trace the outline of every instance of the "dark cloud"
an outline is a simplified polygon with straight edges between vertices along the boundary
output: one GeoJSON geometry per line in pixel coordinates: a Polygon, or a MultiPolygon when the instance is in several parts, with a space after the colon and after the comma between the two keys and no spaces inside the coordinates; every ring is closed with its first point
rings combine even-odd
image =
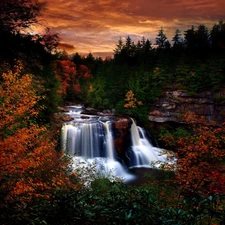
{"type": "MultiPolygon", "coordinates": [[[[143,36],[154,41],[159,29],[163,27],[170,41],[172,36],[177,28],[183,31],[189,28],[193,25],[197,26],[200,24],[204,24],[210,28],[214,24],[219,20],[224,19],[225,15],[225,0],[171,0],[125,0],[123,1],[109,0],[47,0],[47,4],[44,16],[45,20],[49,27],[59,34],[63,43],[67,43],[72,46],[77,46],[75,51],[82,52],[112,52],[116,45],[119,38],[130,35],[135,41],[143,36]]],[[[70,54],[74,49],[68,48],[70,54]]]]}
{"type": "Polygon", "coordinates": [[[65,43],[60,42],[58,46],[60,49],[70,52],[72,51],[72,52],[76,50],[75,46],[71,44],[65,43]]]}

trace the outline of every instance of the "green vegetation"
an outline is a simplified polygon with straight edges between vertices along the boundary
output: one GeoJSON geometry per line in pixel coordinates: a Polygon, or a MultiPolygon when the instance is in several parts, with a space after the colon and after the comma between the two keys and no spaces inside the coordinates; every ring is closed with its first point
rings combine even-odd
{"type": "Polygon", "coordinates": [[[168,183],[166,174],[161,174],[157,179],[157,183],[154,183],[156,178],[149,178],[149,183],[139,187],[132,187],[116,182],[111,182],[105,178],[93,181],[92,189],[72,190],[66,192],[60,189],[54,192],[48,200],[39,198],[35,204],[24,205],[20,212],[15,206],[11,206],[11,218],[4,218],[4,224],[44,224],[53,225],[82,224],[124,224],[128,225],[135,224],[148,224],[159,225],[186,224],[188,225],[222,224],[225,218],[224,196],[215,194],[206,197],[196,194],[191,196],[187,195],[186,196],[180,195],[182,191],[168,183]],[[8,223],[7,219],[13,223],[8,223]]]}
{"type": "MultiPolygon", "coordinates": [[[[190,95],[194,95],[200,92],[210,90],[216,92],[224,87],[225,79],[225,41],[224,37],[225,29],[224,21],[220,21],[210,29],[203,25],[196,28],[192,27],[184,32],[184,38],[179,30],[175,30],[175,34],[172,39],[173,45],[171,45],[164,32],[163,28],[160,29],[156,41],[157,48],[153,48],[151,41],[144,38],[134,43],[129,36],[124,43],[120,38],[114,52],[114,58],[103,61],[89,57],[88,68],[95,68],[91,72],[93,77],[92,82],[92,89],[89,91],[87,100],[90,105],[99,108],[115,108],[117,113],[127,114],[137,118],[137,119],[145,121],[147,114],[149,108],[162,93],[164,90],[173,89],[180,89],[184,90],[190,95]],[[137,100],[143,103],[139,105],[136,110],[124,109],[126,93],[132,90],[137,100]]],[[[77,59],[78,55],[76,54],[73,59],[77,59]]],[[[82,63],[81,57],[79,63],[82,63]]],[[[82,62],[85,63],[85,58],[82,62]]]]}

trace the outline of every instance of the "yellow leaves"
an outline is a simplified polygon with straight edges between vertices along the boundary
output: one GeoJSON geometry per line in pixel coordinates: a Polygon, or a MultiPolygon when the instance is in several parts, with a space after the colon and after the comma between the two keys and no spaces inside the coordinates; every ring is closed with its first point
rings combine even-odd
{"type": "Polygon", "coordinates": [[[15,72],[10,71],[2,76],[2,82],[0,85],[0,136],[0,164],[1,168],[0,173],[0,179],[1,183],[0,188],[3,193],[9,193],[4,197],[12,202],[17,196],[21,200],[22,198],[28,200],[34,197],[40,197],[49,196],[49,192],[57,186],[62,186],[66,187],[70,186],[70,181],[66,173],[65,168],[67,164],[67,161],[63,160],[61,155],[55,151],[55,143],[50,140],[46,127],[41,127],[34,123],[32,123],[32,119],[38,114],[35,104],[40,98],[36,93],[33,84],[33,76],[28,74],[21,75],[21,66],[14,67],[15,72]]]}
{"type": "Polygon", "coordinates": [[[2,119],[0,122],[0,131],[4,126],[9,126],[16,122],[19,119],[23,118],[27,119],[32,116],[36,115],[38,113],[33,109],[40,97],[37,96],[32,83],[33,77],[32,75],[28,74],[21,75],[21,65],[14,68],[15,72],[9,71],[7,73],[3,73],[2,76],[3,81],[0,86],[0,96],[1,100],[0,111],[0,116],[2,119]]]}
{"type": "Polygon", "coordinates": [[[124,108],[135,108],[140,105],[142,105],[142,102],[137,100],[134,96],[134,94],[132,90],[129,90],[126,94],[126,96],[125,101],[127,102],[124,106],[124,108]]]}

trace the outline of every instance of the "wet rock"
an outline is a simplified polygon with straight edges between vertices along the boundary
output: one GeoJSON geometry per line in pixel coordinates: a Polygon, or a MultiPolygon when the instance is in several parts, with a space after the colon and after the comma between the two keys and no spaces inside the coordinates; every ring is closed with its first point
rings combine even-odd
{"type": "Polygon", "coordinates": [[[69,122],[73,120],[73,118],[65,114],[61,113],[58,113],[54,115],[54,119],[59,123],[60,123],[60,124],[65,122],[69,122]]]}
{"type": "Polygon", "coordinates": [[[82,116],[79,118],[84,119],[89,119],[91,117],[87,116],[82,116]]]}
{"type": "Polygon", "coordinates": [[[98,114],[98,111],[96,109],[92,108],[85,108],[82,113],[83,114],[96,115],[98,114]]]}
{"type": "Polygon", "coordinates": [[[129,128],[130,130],[131,124],[132,122],[130,118],[122,117],[116,117],[114,122],[114,126],[113,128],[115,135],[114,142],[115,148],[117,152],[119,155],[123,154],[124,150],[124,142],[126,138],[126,137],[129,133],[129,128]]]}
{"type": "Polygon", "coordinates": [[[69,110],[67,108],[58,106],[58,110],[61,112],[69,112],[69,110]]]}

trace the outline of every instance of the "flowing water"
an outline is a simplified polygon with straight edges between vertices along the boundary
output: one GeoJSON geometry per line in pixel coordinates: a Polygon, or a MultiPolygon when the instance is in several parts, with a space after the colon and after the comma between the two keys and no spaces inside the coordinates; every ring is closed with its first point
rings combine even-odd
{"type": "Polygon", "coordinates": [[[128,163],[124,163],[123,159],[118,158],[114,143],[112,124],[111,120],[107,117],[87,115],[79,114],[82,110],[82,106],[71,106],[67,108],[71,111],[68,113],[73,119],[72,121],[64,124],[62,128],[62,146],[64,151],[69,153],[74,159],[74,167],[88,166],[95,165],[95,171],[101,176],[107,176],[120,177],[125,183],[135,179],[134,175],[129,173],[129,169],[136,168],[149,168],[153,166],[158,167],[161,162],[166,162],[166,155],[159,155],[162,153],[162,149],[152,146],[150,142],[147,138],[144,129],[136,125],[135,121],[133,119],[130,131],[132,145],[126,150],[126,155],[128,163]]]}
{"type": "Polygon", "coordinates": [[[161,163],[165,162],[167,161],[166,156],[163,151],[164,150],[153,146],[149,140],[148,139],[143,128],[137,126],[134,120],[132,120],[133,122],[131,128],[131,137],[132,143],[131,150],[127,152],[127,157],[130,159],[128,167],[131,169],[132,168],[143,168],[156,167],[160,167],[161,163]]]}

